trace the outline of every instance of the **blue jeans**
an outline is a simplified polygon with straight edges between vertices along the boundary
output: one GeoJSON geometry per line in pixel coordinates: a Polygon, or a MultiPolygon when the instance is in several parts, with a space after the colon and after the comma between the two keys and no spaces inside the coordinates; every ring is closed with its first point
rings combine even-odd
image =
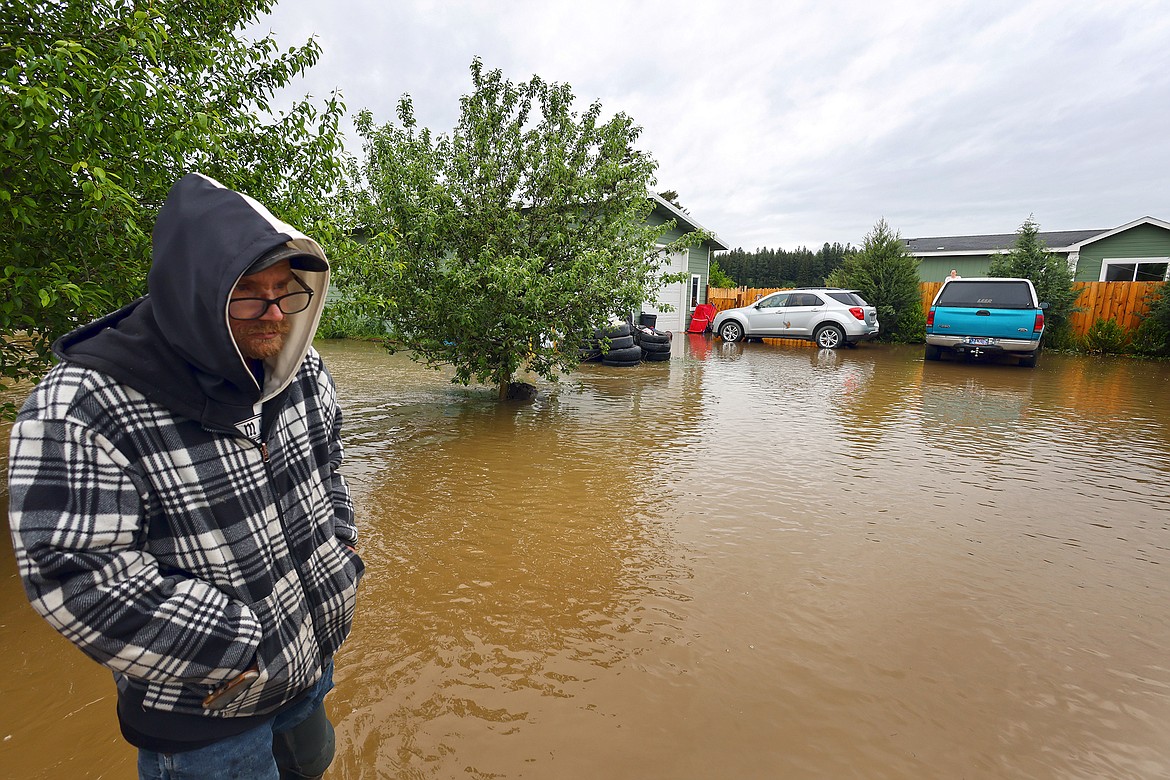
{"type": "Polygon", "coordinates": [[[140,749],[138,756],[139,780],[276,780],[319,777],[330,764],[334,754],[334,735],[332,726],[326,716],[323,702],[326,694],[332,689],[332,663],[328,663],[321,679],[302,701],[262,725],[243,733],[195,750],[169,754],[140,749]]]}

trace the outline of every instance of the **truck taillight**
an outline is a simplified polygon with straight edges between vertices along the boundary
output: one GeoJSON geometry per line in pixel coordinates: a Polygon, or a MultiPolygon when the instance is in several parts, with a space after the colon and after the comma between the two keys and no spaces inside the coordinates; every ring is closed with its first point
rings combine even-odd
{"type": "Polygon", "coordinates": [[[1045,318],[1043,313],[1036,313],[1035,318],[1033,332],[1038,333],[1042,331],[1044,327],[1045,322],[1045,318]]]}
{"type": "Polygon", "coordinates": [[[851,307],[849,310],[852,315],[859,321],[864,321],[864,310],[860,307],[851,307]]]}
{"type": "Polygon", "coordinates": [[[935,311],[933,308],[928,311],[926,318],[926,326],[932,328],[935,316],[935,311]]]}

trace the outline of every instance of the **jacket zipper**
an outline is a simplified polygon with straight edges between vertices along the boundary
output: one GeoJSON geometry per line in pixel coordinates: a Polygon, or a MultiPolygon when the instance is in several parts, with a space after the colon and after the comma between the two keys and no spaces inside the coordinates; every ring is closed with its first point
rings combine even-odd
{"type": "MultiPolygon", "coordinates": [[[[261,441],[259,445],[260,452],[264,465],[269,489],[277,514],[283,536],[288,550],[291,563],[305,598],[305,603],[309,608],[309,615],[312,620],[311,604],[309,598],[309,591],[295,553],[295,549],[288,530],[283,510],[272,486],[273,476],[269,468],[270,456],[266,441],[261,441]]],[[[318,621],[314,620],[314,635],[320,653],[323,643],[319,631],[318,621]]]]}

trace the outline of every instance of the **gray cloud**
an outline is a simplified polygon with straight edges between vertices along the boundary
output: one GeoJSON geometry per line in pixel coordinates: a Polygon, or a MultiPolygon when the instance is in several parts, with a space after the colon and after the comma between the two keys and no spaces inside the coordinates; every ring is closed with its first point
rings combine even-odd
{"type": "Polygon", "coordinates": [[[568,4],[517,0],[513,2],[408,2],[283,0],[257,28],[290,45],[316,33],[325,51],[321,61],[295,91],[320,96],[339,87],[351,111],[369,107],[378,121],[390,121],[401,94],[411,94],[420,122],[441,133],[453,127],[460,97],[470,89],[469,65],[475,55],[516,82],[534,75],[571,85],[582,106],[599,99],[606,111],[628,113],[644,128],[641,145],[659,161],[659,187],[677,190],[693,215],[733,246],[812,247],[835,241],[858,243],[881,216],[905,236],[1012,231],[1032,213],[1045,230],[1115,227],[1145,214],[1170,220],[1170,46],[1170,17],[1153,2],[1119,0],[1101,6],[1052,1],[934,3],[845,0],[797,3],[730,2],[603,2],[568,4]]]}

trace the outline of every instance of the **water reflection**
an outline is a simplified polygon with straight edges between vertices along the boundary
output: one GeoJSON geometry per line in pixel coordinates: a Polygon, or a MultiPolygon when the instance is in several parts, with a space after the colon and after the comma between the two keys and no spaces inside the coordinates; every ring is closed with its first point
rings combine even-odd
{"type": "MultiPolygon", "coordinates": [[[[340,752],[331,778],[558,777],[899,777],[1039,778],[1169,776],[1170,670],[1163,659],[1170,636],[1170,522],[1170,401],[1163,393],[1170,365],[1046,355],[1039,368],[923,362],[921,348],[874,345],[832,352],[775,343],[727,344],[702,334],[677,334],[670,362],[619,369],[590,364],[528,405],[500,406],[490,390],[462,388],[372,344],[322,343],[346,410],[347,466],[363,526],[367,574],[353,636],[338,659],[338,687],[331,700],[340,752]]],[[[19,662],[18,682],[0,683],[20,723],[4,724],[0,763],[26,777],[126,775],[131,753],[117,742],[106,677],[31,616],[9,568],[3,581],[0,651],[19,662]],[[77,758],[56,758],[63,733],[77,758]]]]}

